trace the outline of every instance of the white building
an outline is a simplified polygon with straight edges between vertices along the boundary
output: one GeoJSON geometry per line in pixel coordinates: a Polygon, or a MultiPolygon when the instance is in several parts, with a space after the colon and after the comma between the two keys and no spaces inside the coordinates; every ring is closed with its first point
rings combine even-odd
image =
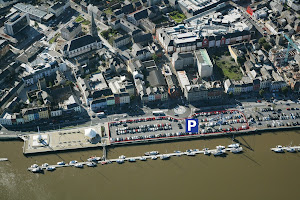
{"type": "Polygon", "coordinates": [[[199,76],[202,78],[209,77],[213,74],[213,65],[206,50],[207,49],[201,49],[197,51],[196,50],[195,54],[197,62],[199,76]]]}
{"type": "Polygon", "coordinates": [[[25,13],[18,12],[13,15],[4,23],[5,31],[7,34],[12,36],[19,32],[28,26],[30,22],[29,17],[30,16],[26,13],[25,13]]]}
{"type": "Polygon", "coordinates": [[[69,6],[70,8],[70,4],[69,0],[67,0],[65,3],[61,2],[57,2],[52,6],[48,8],[48,12],[51,12],[52,13],[57,17],[63,13],[69,6]]]}
{"type": "Polygon", "coordinates": [[[90,35],[86,35],[78,38],[76,38],[70,41],[64,46],[63,53],[65,57],[72,58],[83,54],[89,52],[93,50],[97,50],[101,48],[102,47],[102,43],[100,39],[101,38],[96,38],[90,35]]]}
{"type": "Polygon", "coordinates": [[[75,22],[73,22],[65,27],[61,29],[61,34],[62,38],[64,38],[66,40],[70,40],[74,38],[82,32],[82,30],[81,23],[78,23],[74,21],[75,22]]]}

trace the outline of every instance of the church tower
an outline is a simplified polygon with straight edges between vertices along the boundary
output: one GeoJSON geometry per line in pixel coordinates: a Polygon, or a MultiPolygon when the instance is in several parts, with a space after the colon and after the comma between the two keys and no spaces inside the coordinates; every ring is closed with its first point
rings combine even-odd
{"type": "Polygon", "coordinates": [[[90,34],[94,37],[99,37],[98,34],[97,28],[94,18],[94,14],[92,13],[91,19],[92,17],[91,21],[90,34]]]}

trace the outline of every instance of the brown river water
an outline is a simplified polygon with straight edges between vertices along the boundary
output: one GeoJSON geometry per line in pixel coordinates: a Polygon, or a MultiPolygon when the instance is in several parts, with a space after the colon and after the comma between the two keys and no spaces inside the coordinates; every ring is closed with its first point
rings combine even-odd
{"type": "MultiPolygon", "coordinates": [[[[294,199],[299,199],[300,193],[299,187],[300,177],[300,152],[277,154],[269,150],[279,144],[288,146],[292,141],[295,146],[300,144],[300,130],[239,136],[235,137],[243,144],[244,154],[229,154],[225,157],[206,156],[200,153],[194,157],[183,156],[179,157],[172,157],[168,160],[148,160],[144,162],[140,161],[133,163],[102,165],[90,169],[86,166],[82,169],[68,167],[60,168],[53,172],[46,171],[42,174],[32,174],[26,168],[35,163],[40,165],[46,162],[52,164],[62,160],[67,162],[71,160],[84,161],[91,156],[102,156],[102,149],[96,149],[72,152],[61,152],[54,154],[37,155],[25,157],[22,153],[22,141],[0,141],[0,157],[8,157],[10,162],[0,162],[0,200],[35,200],[70,199],[74,200],[85,199],[132,199],[151,200],[170,199],[174,200],[181,199],[213,199],[273,200],[289,198],[294,199]]],[[[110,147],[108,151],[108,158],[116,158],[121,155],[132,156],[138,156],[147,151],[157,150],[161,153],[171,152],[175,150],[200,149],[206,147],[213,148],[217,145],[227,145],[232,142],[230,137],[203,139],[165,143],[110,147]]]]}

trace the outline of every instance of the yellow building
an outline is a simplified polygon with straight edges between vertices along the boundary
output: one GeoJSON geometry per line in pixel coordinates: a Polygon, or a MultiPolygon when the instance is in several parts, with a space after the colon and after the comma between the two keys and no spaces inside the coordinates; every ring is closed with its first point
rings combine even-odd
{"type": "Polygon", "coordinates": [[[38,109],[39,119],[48,118],[49,118],[49,112],[48,107],[42,107],[38,109]]]}

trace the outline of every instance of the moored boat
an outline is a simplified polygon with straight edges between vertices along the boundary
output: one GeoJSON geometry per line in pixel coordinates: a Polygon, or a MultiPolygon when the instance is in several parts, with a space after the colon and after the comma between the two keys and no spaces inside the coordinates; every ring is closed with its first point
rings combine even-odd
{"type": "Polygon", "coordinates": [[[52,171],[56,169],[55,166],[49,166],[45,169],[48,171],[52,171]]]}
{"type": "Polygon", "coordinates": [[[186,155],[189,156],[194,156],[197,155],[193,152],[187,152],[186,155]]]}
{"type": "Polygon", "coordinates": [[[49,164],[48,163],[44,163],[43,165],[42,163],[42,167],[45,167],[43,168],[48,167],[49,164]]]}
{"type": "Polygon", "coordinates": [[[149,152],[146,152],[145,155],[147,156],[154,155],[158,155],[160,153],[157,151],[153,151],[149,152]]]}
{"type": "Polygon", "coordinates": [[[236,148],[240,147],[240,144],[238,143],[234,143],[229,145],[228,144],[228,148],[236,148]]]}
{"type": "Polygon", "coordinates": [[[217,148],[215,149],[221,150],[225,149],[225,146],[219,145],[215,147],[217,148]]]}
{"type": "Polygon", "coordinates": [[[218,149],[217,150],[212,152],[213,155],[216,156],[220,156],[224,154],[226,152],[222,151],[224,150],[218,149]]]}
{"type": "Polygon", "coordinates": [[[79,163],[75,163],[77,164],[73,165],[77,168],[83,168],[83,164],[79,163]]]}
{"type": "Polygon", "coordinates": [[[157,156],[152,156],[151,158],[152,160],[156,160],[157,158],[157,156]]]}
{"type": "Polygon", "coordinates": [[[277,153],[284,153],[284,149],[283,148],[281,145],[277,145],[275,148],[271,148],[271,150],[277,153]]]}
{"type": "Polygon", "coordinates": [[[240,153],[244,150],[243,149],[242,147],[237,147],[239,148],[232,148],[230,151],[230,152],[235,154],[240,153]]]}
{"type": "Polygon", "coordinates": [[[287,152],[294,153],[296,152],[296,148],[289,146],[291,147],[288,147],[286,148],[287,152]]]}
{"type": "Polygon", "coordinates": [[[130,162],[135,162],[136,160],[137,159],[131,158],[127,160],[130,162]]]}
{"type": "Polygon", "coordinates": [[[146,161],[147,159],[147,158],[142,156],[142,157],[139,158],[140,161],[146,161]]]}
{"type": "Polygon", "coordinates": [[[35,167],[37,168],[33,168],[31,171],[34,173],[39,173],[43,171],[43,169],[39,167],[35,167]]]}
{"type": "Polygon", "coordinates": [[[204,148],[203,151],[204,151],[204,155],[210,155],[210,153],[209,148],[204,148]]]}
{"type": "Polygon", "coordinates": [[[122,155],[118,157],[120,158],[118,159],[125,159],[127,157],[123,155],[122,155]]]}
{"type": "Polygon", "coordinates": [[[69,165],[75,165],[77,162],[77,160],[73,160],[69,162],[69,165]]]}
{"type": "Polygon", "coordinates": [[[34,164],[30,166],[32,167],[30,168],[35,168],[40,167],[36,164],[34,164]]]}
{"type": "Polygon", "coordinates": [[[97,166],[97,164],[93,162],[90,162],[88,163],[87,164],[88,167],[93,167],[97,166]]]}
{"type": "Polygon", "coordinates": [[[124,163],[124,159],[120,159],[116,160],[117,163],[120,164],[124,163]]]}
{"type": "Polygon", "coordinates": [[[159,158],[162,160],[166,160],[170,158],[170,156],[168,155],[163,155],[159,158]]]}
{"type": "Polygon", "coordinates": [[[65,165],[64,161],[59,161],[61,162],[57,162],[57,165],[65,165]]]}

